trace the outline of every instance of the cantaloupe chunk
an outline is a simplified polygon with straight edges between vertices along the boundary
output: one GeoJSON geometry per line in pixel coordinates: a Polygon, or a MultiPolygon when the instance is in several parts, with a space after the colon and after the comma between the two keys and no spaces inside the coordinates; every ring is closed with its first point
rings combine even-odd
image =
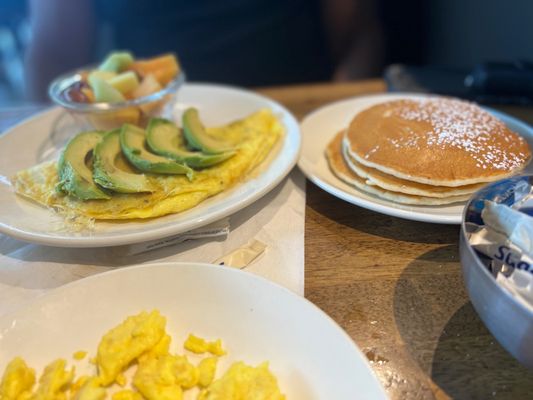
{"type": "Polygon", "coordinates": [[[95,102],[95,98],[94,93],[90,87],[84,87],[80,89],[83,94],[85,95],[88,100],[89,103],[91,103],[95,102]]]}
{"type": "Polygon", "coordinates": [[[142,79],[141,83],[129,94],[134,98],[139,98],[144,97],[159,91],[162,87],[158,80],[157,80],[153,74],[148,74],[142,79]]]}
{"type": "MultiPolygon", "coordinates": [[[[141,98],[160,91],[162,87],[153,74],[150,73],[144,77],[139,86],[129,94],[134,98],[141,98]]],[[[153,114],[154,110],[159,107],[167,100],[161,100],[143,104],[139,106],[145,115],[149,115],[153,114]]]]}
{"type": "Polygon", "coordinates": [[[166,54],[154,58],[136,61],[129,65],[127,69],[133,70],[143,78],[149,74],[153,74],[153,75],[163,87],[176,77],[180,69],[180,67],[176,58],[173,54],[166,54]]]}

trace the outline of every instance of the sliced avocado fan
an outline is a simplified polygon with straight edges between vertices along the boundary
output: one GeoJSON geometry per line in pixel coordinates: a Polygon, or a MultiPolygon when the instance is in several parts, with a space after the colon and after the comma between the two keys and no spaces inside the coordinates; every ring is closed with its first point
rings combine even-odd
{"type": "Polygon", "coordinates": [[[202,151],[203,153],[214,154],[224,153],[233,150],[233,147],[228,143],[220,139],[210,136],[206,131],[204,126],[200,120],[197,108],[188,108],[183,114],[182,119],[183,131],[188,144],[191,148],[202,151]]]}
{"type": "Polygon", "coordinates": [[[192,152],[187,150],[180,129],[172,122],[166,119],[160,118],[151,118],[147,126],[146,139],[147,144],[151,151],[164,157],[170,158],[178,162],[184,163],[189,166],[195,168],[202,168],[211,166],[219,163],[231,157],[236,153],[232,150],[217,154],[205,154],[201,152],[192,152]]]}
{"type": "MultiPolygon", "coordinates": [[[[120,141],[120,129],[116,129],[106,133],[101,142],[97,144],[94,153],[94,161],[93,178],[95,182],[104,187],[119,193],[128,193],[151,192],[154,191],[147,178],[144,174],[138,174],[129,172],[119,168],[118,163],[119,159],[124,157],[121,150],[120,141]]],[[[127,163],[127,159],[122,162],[127,163]]]]}
{"type": "Polygon", "coordinates": [[[102,139],[104,132],[96,131],[87,131],[79,134],[70,140],[61,155],[58,164],[58,169],[59,181],[57,189],[82,200],[99,199],[108,199],[111,197],[95,184],[93,180],[92,163],[93,153],[96,146],[102,139]]]}
{"type": "Polygon", "coordinates": [[[146,149],[146,136],[144,130],[131,124],[124,124],[121,129],[120,134],[120,145],[123,153],[130,162],[141,171],[162,174],[186,174],[190,181],[194,175],[194,171],[186,165],[179,163],[172,159],[153,154],[146,149]]]}

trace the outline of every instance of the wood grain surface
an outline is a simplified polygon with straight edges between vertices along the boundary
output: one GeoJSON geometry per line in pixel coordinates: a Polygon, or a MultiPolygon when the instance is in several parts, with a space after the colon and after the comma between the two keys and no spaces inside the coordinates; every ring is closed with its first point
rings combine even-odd
{"type": "MultiPolygon", "coordinates": [[[[308,181],[305,226],[305,277],[306,297],[326,312],[344,328],[366,355],[391,399],[520,399],[533,398],[533,373],[520,365],[493,338],[475,312],[464,288],[458,252],[459,227],[415,222],[379,214],[347,203],[323,191],[308,181]]],[[[300,119],[319,106],[344,98],[385,91],[383,81],[377,80],[346,84],[324,84],[262,89],[258,91],[282,103],[300,119]]]]}

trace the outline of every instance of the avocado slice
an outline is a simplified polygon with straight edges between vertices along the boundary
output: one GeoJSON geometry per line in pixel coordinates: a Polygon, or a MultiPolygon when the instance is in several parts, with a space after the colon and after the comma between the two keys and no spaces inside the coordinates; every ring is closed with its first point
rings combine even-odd
{"type": "Polygon", "coordinates": [[[98,199],[108,199],[111,197],[94,183],[92,170],[93,152],[96,146],[103,139],[103,132],[97,131],[87,131],[79,134],[71,139],[61,154],[58,164],[58,168],[59,182],[56,189],[83,200],[98,199]]]}
{"type": "Polygon", "coordinates": [[[165,157],[170,158],[179,162],[184,163],[193,168],[202,168],[211,166],[226,160],[234,155],[235,151],[232,150],[217,154],[206,154],[199,152],[192,152],[187,150],[183,138],[179,129],[174,123],[166,119],[160,118],[151,118],[148,124],[146,136],[146,141],[149,148],[155,153],[165,157]]]}
{"type": "Polygon", "coordinates": [[[184,134],[190,147],[201,151],[208,154],[215,154],[224,153],[233,150],[232,146],[227,142],[211,136],[207,133],[204,126],[199,118],[198,110],[195,108],[189,108],[183,113],[182,120],[184,134]]]}
{"type": "MultiPolygon", "coordinates": [[[[144,174],[138,174],[127,171],[119,167],[120,158],[124,158],[120,145],[120,129],[116,129],[106,133],[101,141],[96,146],[94,152],[94,157],[93,180],[100,185],[116,192],[125,193],[153,192],[153,190],[147,178],[144,174]]],[[[127,160],[122,160],[122,162],[127,164],[127,160]]]]}
{"type": "Polygon", "coordinates": [[[156,155],[150,152],[146,149],[146,136],[144,130],[131,124],[124,124],[121,129],[120,134],[120,145],[123,153],[130,162],[141,171],[162,174],[186,174],[190,181],[193,177],[194,171],[186,165],[177,162],[171,159],[156,155]]]}
{"type": "Polygon", "coordinates": [[[118,73],[122,71],[135,61],[131,53],[127,52],[111,52],[106,58],[100,65],[98,68],[100,70],[114,72],[118,73]]]}

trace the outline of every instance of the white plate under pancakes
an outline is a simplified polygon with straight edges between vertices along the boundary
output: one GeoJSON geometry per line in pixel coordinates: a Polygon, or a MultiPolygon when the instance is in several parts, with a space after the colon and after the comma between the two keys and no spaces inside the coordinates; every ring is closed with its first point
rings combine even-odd
{"type": "MultiPolygon", "coordinates": [[[[414,98],[423,96],[412,94],[381,94],[377,95],[363,96],[333,103],[325,106],[313,112],[305,117],[301,124],[302,138],[302,151],[297,165],[311,181],[324,190],[337,197],[356,205],[381,213],[407,219],[433,223],[454,224],[460,224],[464,203],[458,203],[450,205],[433,206],[404,205],[379,198],[353,187],[341,181],[331,172],[324,154],[326,146],[340,130],[345,129],[353,117],[359,112],[371,106],[382,102],[404,98],[414,98]]],[[[487,109],[501,120],[512,130],[524,137],[533,150],[533,128],[522,122],[505,114],[487,109]]],[[[526,167],[526,172],[533,173],[533,162],[526,167]]]]}
{"type": "Polygon", "coordinates": [[[136,243],[168,237],[205,225],[229,215],[247,206],[270,191],[288,174],[295,164],[300,150],[300,136],[298,124],[290,112],[276,102],[251,91],[226,86],[202,84],[185,84],[178,94],[177,113],[190,106],[198,107],[207,125],[219,125],[245,116],[263,108],[269,108],[280,118],[286,129],[285,134],[277,150],[260,166],[258,175],[254,176],[230,189],[208,199],[190,210],[144,221],[135,220],[124,222],[98,222],[93,231],[73,232],[65,231],[62,216],[16,195],[8,180],[18,171],[57,157],[72,130],[72,119],[61,109],[53,108],[25,121],[11,129],[0,137],[0,231],[16,238],[41,244],[63,247],[102,247],[136,243]]]}

